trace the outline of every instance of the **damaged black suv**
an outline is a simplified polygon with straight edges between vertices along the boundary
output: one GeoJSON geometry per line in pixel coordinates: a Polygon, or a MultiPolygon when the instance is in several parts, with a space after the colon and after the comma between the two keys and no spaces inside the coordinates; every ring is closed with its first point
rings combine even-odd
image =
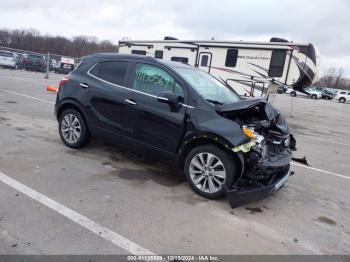
{"type": "Polygon", "coordinates": [[[177,62],[168,62],[140,55],[96,54],[83,58],[77,68],[61,81],[55,105],[55,110],[59,125],[59,133],[62,140],[68,147],[79,148],[85,145],[91,137],[101,138],[145,153],[174,164],[185,173],[188,183],[195,192],[207,198],[216,199],[227,195],[231,206],[235,207],[262,198],[282,187],[290,174],[290,163],[295,141],[289,130],[285,119],[271,104],[262,99],[243,99],[228,86],[205,72],[177,62]]]}

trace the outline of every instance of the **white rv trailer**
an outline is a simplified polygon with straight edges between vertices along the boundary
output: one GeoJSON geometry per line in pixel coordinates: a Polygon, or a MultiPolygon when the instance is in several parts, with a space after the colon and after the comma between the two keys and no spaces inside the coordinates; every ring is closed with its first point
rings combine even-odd
{"type": "Polygon", "coordinates": [[[151,56],[160,59],[182,62],[206,71],[230,85],[238,94],[245,96],[268,96],[272,86],[284,85],[290,86],[297,90],[301,91],[303,87],[310,86],[318,74],[319,57],[316,53],[315,47],[311,44],[289,42],[283,39],[277,38],[271,38],[270,42],[223,41],[197,41],[167,40],[155,41],[131,40],[119,41],[119,53],[126,54],[135,54],[151,56]]]}

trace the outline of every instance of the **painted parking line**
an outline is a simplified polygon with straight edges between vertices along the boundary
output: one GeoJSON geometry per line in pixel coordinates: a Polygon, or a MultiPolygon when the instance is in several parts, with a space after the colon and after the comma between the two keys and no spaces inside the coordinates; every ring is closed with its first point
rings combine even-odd
{"type": "Polygon", "coordinates": [[[48,81],[47,79],[43,79],[39,81],[37,81],[33,80],[20,77],[12,76],[8,76],[0,75],[0,79],[1,77],[4,78],[19,80],[38,84],[42,84],[40,85],[47,83],[48,81]]]}
{"type": "Polygon", "coordinates": [[[323,173],[330,175],[331,175],[345,179],[349,180],[350,178],[350,177],[348,177],[343,175],[328,171],[319,169],[317,168],[312,167],[301,164],[295,162],[291,162],[292,165],[301,167],[312,170],[323,173]]]}
{"type": "Polygon", "coordinates": [[[154,253],[144,248],[132,241],[107,228],[88,218],[65,206],[52,199],[17,181],[11,178],[0,171],[0,181],[14,189],[26,195],[36,201],[44,205],[54,211],[62,215],[80,225],[104,239],[110,242],[116,246],[134,255],[154,255],[154,253]]]}
{"type": "Polygon", "coordinates": [[[329,143],[336,144],[344,146],[346,146],[350,147],[350,144],[343,143],[339,142],[331,141],[327,139],[323,139],[319,138],[306,135],[297,134],[293,134],[293,135],[307,138],[315,140],[324,142],[329,143]]]}
{"type": "Polygon", "coordinates": [[[20,93],[15,92],[3,89],[0,88],[0,92],[1,91],[12,94],[17,95],[28,98],[43,102],[49,103],[51,104],[55,104],[55,102],[50,101],[42,99],[27,95],[20,93]]]}

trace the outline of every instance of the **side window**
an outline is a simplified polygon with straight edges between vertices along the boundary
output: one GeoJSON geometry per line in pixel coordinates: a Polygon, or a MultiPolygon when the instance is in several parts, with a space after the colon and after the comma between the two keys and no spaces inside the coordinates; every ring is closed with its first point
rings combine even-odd
{"type": "Polygon", "coordinates": [[[146,55],[146,51],[144,50],[132,50],[132,52],[130,53],[135,54],[142,55],[146,55]]]}
{"type": "Polygon", "coordinates": [[[237,63],[238,53],[238,49],[228,49],[227,52],[225,64],[226,67],[235,67],[237,63]]]}
{"type": "Polygon", "coordinates": [[[281,77],[283,74],[284,67],[286,56],[286,51],[284,50],[273,50],[272,53],[268,75],[270,77],[281,77]]]}
{"type": "Polygon", "coordinates": [[[188,64],[188,58],[186,57],[171,57],[171,61],[179,62],[183,63],[188,64]]]}
{"type": "Polygon", "coordinates": [[[99,70],[101,63],[99,63],[95,65],[89,72],[90,74],[97,77],[98,76],[99,70]]]}
{"type": "Polygon", "coordinates": [[[338,94],[342,94],[343,95],[347,93],[345,92],[341,92],[338,94]]]}
{"type": "Polygon", "coordinates": [[[159,59],[163,59],[163,51],[161,50],[156,50],[155,53],[155,58],[159,59]]]}
{"type": "Polygon", "coordinates": [[[124,61],[106,61],[101,63],[98,75],[98,77],[106,81],[119,85],[123,85],[124,83],[126,73],[128,64],[128,62],[124,61]]]}
{"type": "Polygon", "coordinates": [[[348,92],[347,95],[350,95],[350,92],[348,92]]]}
{"type": "Polygon", "coordinates": [[[184,98],[183,88],[175,81],[173,77],[169,75],[166,71],[158,67],[146,64],[139,63],[137,64],[133,83],[133,89],[149,94],[156,96],[162,91],[168,90],[173,91],[180,97],[184,98]]]}
{"type": "Polygon", "coordinates": [[[209,56],[207,55],[202,55],[201,60],[201,66],[205,67],[209,66],[208,65],[209,56]]]}

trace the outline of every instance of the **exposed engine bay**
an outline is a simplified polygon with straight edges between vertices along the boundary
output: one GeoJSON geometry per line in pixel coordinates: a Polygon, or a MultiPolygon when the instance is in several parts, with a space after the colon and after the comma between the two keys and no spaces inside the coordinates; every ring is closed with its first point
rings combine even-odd
{"type": "Polygon", "coordinates": [[[290,163],[292,159],[292,152],[295,148],[296,142],[292,134],[290,134],[287,122],[280,112],[273,107],[269,102],[261,99],[244,100],[233,106],[224,108],[224,106],[218,107],[218,113],[222,116],[231,120],[239,124],[243,128],[249,129],[252,135],[251,140],[247,147],[234,149],[235,153],[241,151],[243,159],[243,165],[240,178],[236,182],[235,187],[248,190],[271,185],[284,176],[290,171],[290,163]]]}

